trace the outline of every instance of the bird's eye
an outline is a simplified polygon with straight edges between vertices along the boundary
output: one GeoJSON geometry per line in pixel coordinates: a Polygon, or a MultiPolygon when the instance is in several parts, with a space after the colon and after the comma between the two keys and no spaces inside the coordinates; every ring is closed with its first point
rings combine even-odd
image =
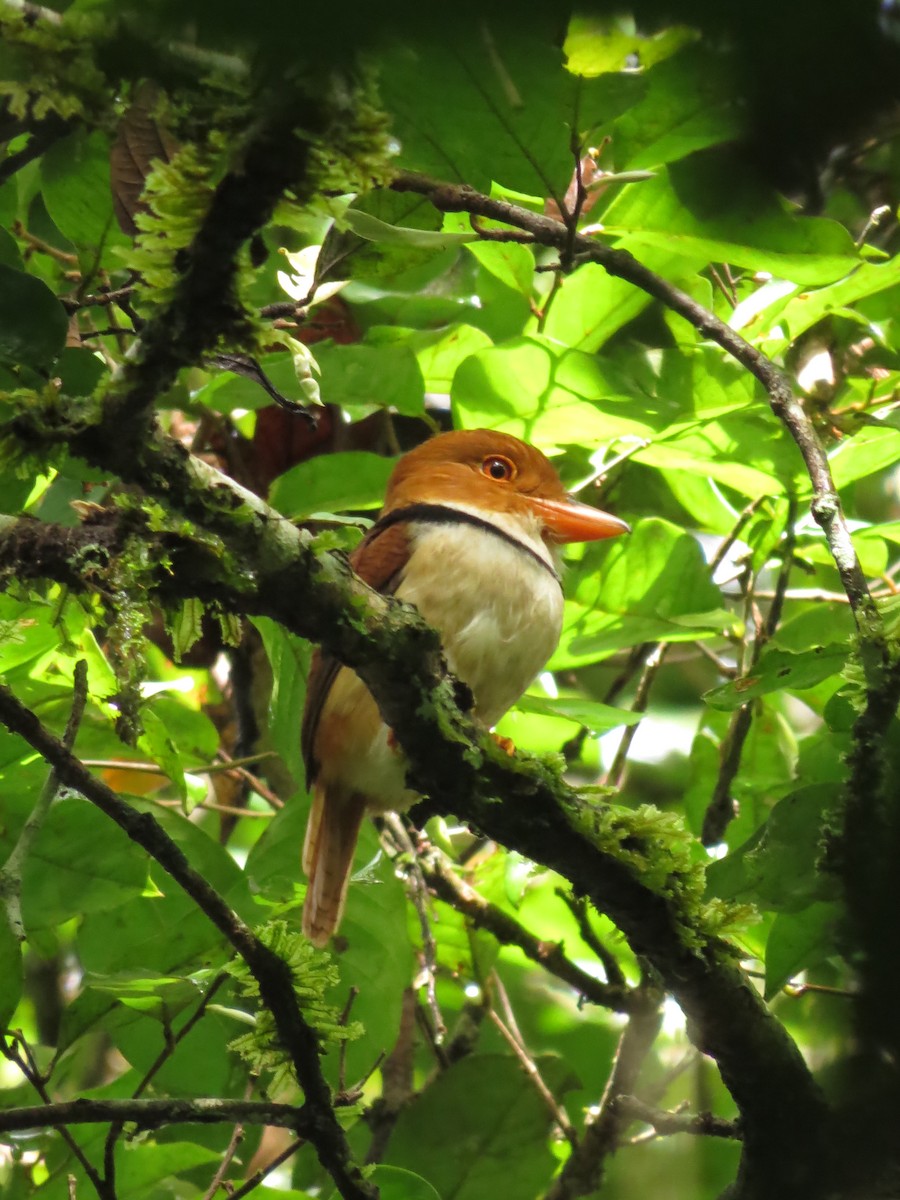
{"type": "Polygon", "coordinates": [[[514,464],[506,456],[492,455],[485,458],[482,464],[482,472],[491,478],[498,481],[511,480],[515,474],[514,464]]]}

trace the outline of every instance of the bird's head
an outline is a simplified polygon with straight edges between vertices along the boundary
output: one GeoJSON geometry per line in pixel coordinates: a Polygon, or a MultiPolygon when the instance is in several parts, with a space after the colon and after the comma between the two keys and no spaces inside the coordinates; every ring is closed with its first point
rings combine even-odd
{"type": "Polygon", "coordinates": [[[406,454],[398,463],[389,482],[383,513],[415,504],[430,503],[460,508],[502,525],[519,524],[550,544],[593,541],[629,532],[629,526],[619,518],[575,500],[567,493],[551,463],[539,450],[510,435],[492,430],[465,430],[440,434],[406,454]]]}

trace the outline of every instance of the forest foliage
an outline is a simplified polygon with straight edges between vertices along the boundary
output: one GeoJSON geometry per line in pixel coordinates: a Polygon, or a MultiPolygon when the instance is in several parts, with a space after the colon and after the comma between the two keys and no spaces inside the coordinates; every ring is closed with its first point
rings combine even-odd
{"type": "Polygon", "coordinates": [[[834,154],[814,189],[785,194],[761,164],[734,45],[688,26],[592,15],[492,22],[464,8],[455,31],[365,18],[346,35],[281,3],[259,18],[247,6],[75,0],[64,11],[0,4],[0,882],[0,1189],[12,1200],[347,1196],[410,1200],[652,1195],[656,1200],[825,1194],[861,1195],[890,1175],[900,1098],[894,867],[900,847],[897,630],[900,623],[900,267],[897,123],[877,114],[834,154]],[[426,629],[353,583],[344,559],[374,518],[396,455],[447,427],[504,429],[542,448],[571,490],[630,521],[629,537],[567,551],[565,632],[548,669],[497,727],[521,752],[508,762],[460,712],[426,629]],[[311,641],[360,668],[395,727],[425,801],[411,817],[364,830],[344,926],[330,953],[311,950],[299,934],[300,850],[308,807],[298,734],[311,641]]]}

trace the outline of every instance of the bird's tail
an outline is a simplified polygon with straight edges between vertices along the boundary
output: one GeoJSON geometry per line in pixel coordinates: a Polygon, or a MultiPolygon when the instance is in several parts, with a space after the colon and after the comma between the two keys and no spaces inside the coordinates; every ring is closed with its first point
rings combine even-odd
{"type": "Polygon", "coordinates": [[[323,947],[339,926],[343,913],[359,832],[365,811],[365,799],[357,793],[342,793],[318,783],[314,786],[313,801],[303,849],[302,866],[309,880],[302,915],[302,932],[316,946],[323,947]]]}

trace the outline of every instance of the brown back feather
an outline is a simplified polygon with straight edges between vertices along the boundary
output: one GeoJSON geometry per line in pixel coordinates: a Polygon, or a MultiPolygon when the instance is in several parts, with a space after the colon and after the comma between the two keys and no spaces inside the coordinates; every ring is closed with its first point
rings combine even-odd
{"type": "MultiPolygon", "coordinates": [[[[373,589],[388,595],[393,594],[399,585],[410,554],[408,527],[405,523],[397,523],[383,529],[376,523],[350,557],[350,564],[358,576],[373,589]]],[[[314,784],[318,769],[314,753],[315,735],[324,706],[341,664],[335,657],[317,648],[313,653],[307,684],[307,691],[301,730],[301,746],[306,772],[308,789],[314,784]]]]}

